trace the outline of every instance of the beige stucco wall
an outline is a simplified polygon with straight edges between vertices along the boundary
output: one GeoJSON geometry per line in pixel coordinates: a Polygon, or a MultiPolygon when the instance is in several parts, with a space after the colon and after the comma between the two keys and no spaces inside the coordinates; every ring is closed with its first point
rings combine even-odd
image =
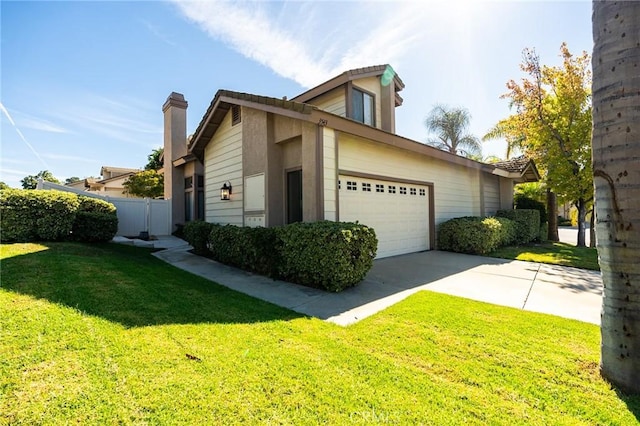
{"type": "Polygon", "coordinates": [[[323,127],[323,175],[324,219],[333,221],[337,219],[337,178],[338,180],[337,165],[336,136],[334,130],[326,127],[323,127]]]}
{"type": "MultiPolygon", "coordinates": [[[[232,127],[231,122],[231,111],[229,111],[214,136],[204,149],[205,179],[205,221],[213,223],[243,225],[243,154],[242,149],[243,139],[242,122],[232,127]],[[220,189],[227,180],[232,184],[231,200],[227,201],[220,200],[220,189]]],[[[240,114],[245,115],[244,107],[240,114]]]]}
{"type": "Polygon", "coordinates": [[[317,107],[330,113],[345,117],[346,117],[346,95],[344,86],[340,86],[327,93],[320,96],[308,102],[309,103],[317,107]]]}
{"type": "Polygon", "coordinates": [[[435,223],[438,224],[451,218],[471,215],[482,216],[481,205],[480,171],[446,162],[362,139],[346,134],[340,134],[338,138],[339,143],[338,148],[339,169],[383,176],[394,178],[430,182],[434,184],[435,223]]]}

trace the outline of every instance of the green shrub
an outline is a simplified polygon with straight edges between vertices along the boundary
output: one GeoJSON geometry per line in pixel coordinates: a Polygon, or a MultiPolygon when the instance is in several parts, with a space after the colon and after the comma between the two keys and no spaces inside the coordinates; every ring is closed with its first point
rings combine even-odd
{"type": "Polygon", "coordinates": [[[517,239],[517,226],[516,222],[510,219],[502,217],[493,217],[500,223],[501,227],[498,229],[499,235],[499,247],[513,245],[517,239]]]}
{"type": "Polygon", "coordinates": [[[209,249],[212,258],[220,262],[246,270],[277,278],[280,259],[280,249],[281,245],[278,237],[276,228],[261,228],[239,227],[231,225],[212,225],[209,237],[209,249]]]}
{"type": "Polygon", "coordinates": [[[517,209],[515,210],[499,210],[495,215],[499,217],[505,217],[516,222],[517,236],[515,243],[520,244],[526,244],[538,238],[540,229],[540,214],[538,210],[524,209],[517,209]]]}
{"type": "Polygon", "coordinates": [[[362,281],[372,266],[377,250],[377,238],[373,229],[361,224],[353,223],[323,221],[311,223],[296,223],[278,229],[278,235],[282,243],[279,273],[283,279],[308,286],[317,287],[336,292],[357,284],[362,281]]]}
{"type": "Polygon", "coordinates": [[[1,238],[3,242],[17,241],[21,242],[39,240],[51,241],[60,240],[68,238],[71,232],[79,204],[78,197],[74,194],[65,192],[49,190],[10,190],[0,191],[0,228],[2,232],[1,238]]]}
{"type": "Polygon", "coordinates": [[[558,216],[558,226],[572,226],[572,224],[570,219],[567,219],[561,216],[558,216]]]}
{"type": "Polygon", "coordinates": [[[548,240],[548,223],[546,222],[542,222],[544,223],[541,223],[537,241],[542,242],[544,242],[548,240]]]}
{"type": "Polygon", "coordinates": [[[88,211],[77,211],[72,230],[72,237],[74,241],[91,242],[107,242],[113,239],[117,232],[118,226],[118,219],[115,211],[111,213],[88,211]]]}
{"type": "Polygon", "coordinates": [[[79,195],[78,197],[79,205],[73,225],[71,238],[76,241],[89,242],[106,242],[111,240],[116,235],[118,227],[118,221],[116,207],[111,203],[101,199],[79,195]]]}
{"type": "Polygon", "coordinates": [[[116,209],[115,205],[111,203],[101,199],[85,196],[80,195],[78,198],[80,204],[78,210],[78,211],[99,213],[112,214],[116,215],[116,209]]]}
{"type": "Polygon", "coordinates": [[[213,224],[201,220],[189,221],[183,226],[181,228],[183,237],[194,249],[194,253],[203,256],[209,255],[208,243],[213,224]]]}
{"type": "Polygon", "coordinates": [[[255,228],[213,225],[209,237],[209,249],[213,258],[220,262],[273,277],[308,286],[321,288],[331,291],[340,291],[361,281],[372,266],[377,250],[377,240],[374,230],[361,224],[323,221],[312,223],[298,223],[276,228],[255,228]]]}
{"type": "Polygon", "coordinates": [[[452,219],[442,223],[438,229],[438,249],[441,250],[472,254],[486,254],[503,245],[508,245],[514,239],[516,225],[513,221],[503,218],[489,217],[485,218],[477,217],[462,217],[452,219]]]}
{"type": "Polygon", "coordinates": [[[539,201],[523,195],[521,194],[517,194],[514,199],[515,209],[527,209],[538,210],[540,213],[540,222],[543,223],[548,221],[547,216],[546,205],[539,201]]]}

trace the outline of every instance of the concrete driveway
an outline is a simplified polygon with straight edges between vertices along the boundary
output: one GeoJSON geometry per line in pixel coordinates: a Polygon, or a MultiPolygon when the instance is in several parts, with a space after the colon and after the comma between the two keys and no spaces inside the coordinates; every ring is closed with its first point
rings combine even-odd
{"type": "Polygon", "coordinates": [[[190,253],[191,246],[175,237],[162,237],[159,241],[153,242],[156,248],[166,248],[153,254],[157,257],[181,268],[230,288],[303,314],[313,316],[341,325],[351,324],[376,313],[402,300],[415,292],[424,290],[439,292],[504,306],[556,315],[600,325],[602,282],[599,272],[519,261],[513,261],[437,251],[422,252],[376,260],[373,267],[363,282],[340,293],[330,293],[245,272],[190,253]]]}

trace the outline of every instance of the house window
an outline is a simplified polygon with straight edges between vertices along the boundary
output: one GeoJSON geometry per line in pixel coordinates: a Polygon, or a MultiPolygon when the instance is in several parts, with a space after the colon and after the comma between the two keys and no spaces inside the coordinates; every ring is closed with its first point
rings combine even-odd
{"type": "Polygon", "coordinates": [[[353,88],[352,95],[353,119],[362,123],[369,125],[374,126],[374,97],[370,94],[355,88],[353,88]]]}
{"type": "Polygon", "coordinates": [[[371,184],[369,183],[362,183],[362,191],[367,192],[371,192],[371,184]]]}
{"type": "Polygon", "coordinates": [[[396,186],[393,186],[389,185],[388,188],[388,192],[392,194],[395,194],[396,192],[396,186]]]}
{"type": "Polygon", "coordinates": [[[401,187],[399,188],[400,194],[406,194],[407,192],[407,188],[405,187],[401,187]]]}
{"type": "Polygon", "coordinates": [[[426,190],[424,189],[420,189],[419,191],[419,195],[422,196],[426,196],[426,190]]]}
{"type": "Polygon", "coordinates": [[[241,122],[241,110],[240,106],[236,105],[231,106],[232,118],[232,125],[235,125],[241,122]]]}
{"type": "Polygon", "coordinates": [[[376,184],[376,192],[379,193],[383,193],[384,191],[384,185],[382,184],[376,184]]]}
{"type": "Polygon", "coordinates": [[[357,191],[357,183],[352,181],[347,181],[347,190],[357,191]]]}
{"type": "Polygon", "coordinates": [[[184,188],[187,189],[193,188],[193,178],[194,177],[190,176],[184,179],[184,188]]]}
{"type": "Polygon", "coordinates": [[[417,193],[416,188],[410,188],[410,195],[416,195],[417,193]]]}

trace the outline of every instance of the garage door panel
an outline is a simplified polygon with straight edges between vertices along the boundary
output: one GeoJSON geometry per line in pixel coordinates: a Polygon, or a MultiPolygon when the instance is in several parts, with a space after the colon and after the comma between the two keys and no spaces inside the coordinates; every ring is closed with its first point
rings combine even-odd
{"type": "Polygon", "coordinates": [[[397,182],[341,176],[339,197],[340,207],[340,221],[358,221],[375,229],[379,241],[378,250],[378,258],[408,253],[430,249],[429,244],[429,217],[428,192],[430,187],[419,185],[413,185],[397,182]]]}

